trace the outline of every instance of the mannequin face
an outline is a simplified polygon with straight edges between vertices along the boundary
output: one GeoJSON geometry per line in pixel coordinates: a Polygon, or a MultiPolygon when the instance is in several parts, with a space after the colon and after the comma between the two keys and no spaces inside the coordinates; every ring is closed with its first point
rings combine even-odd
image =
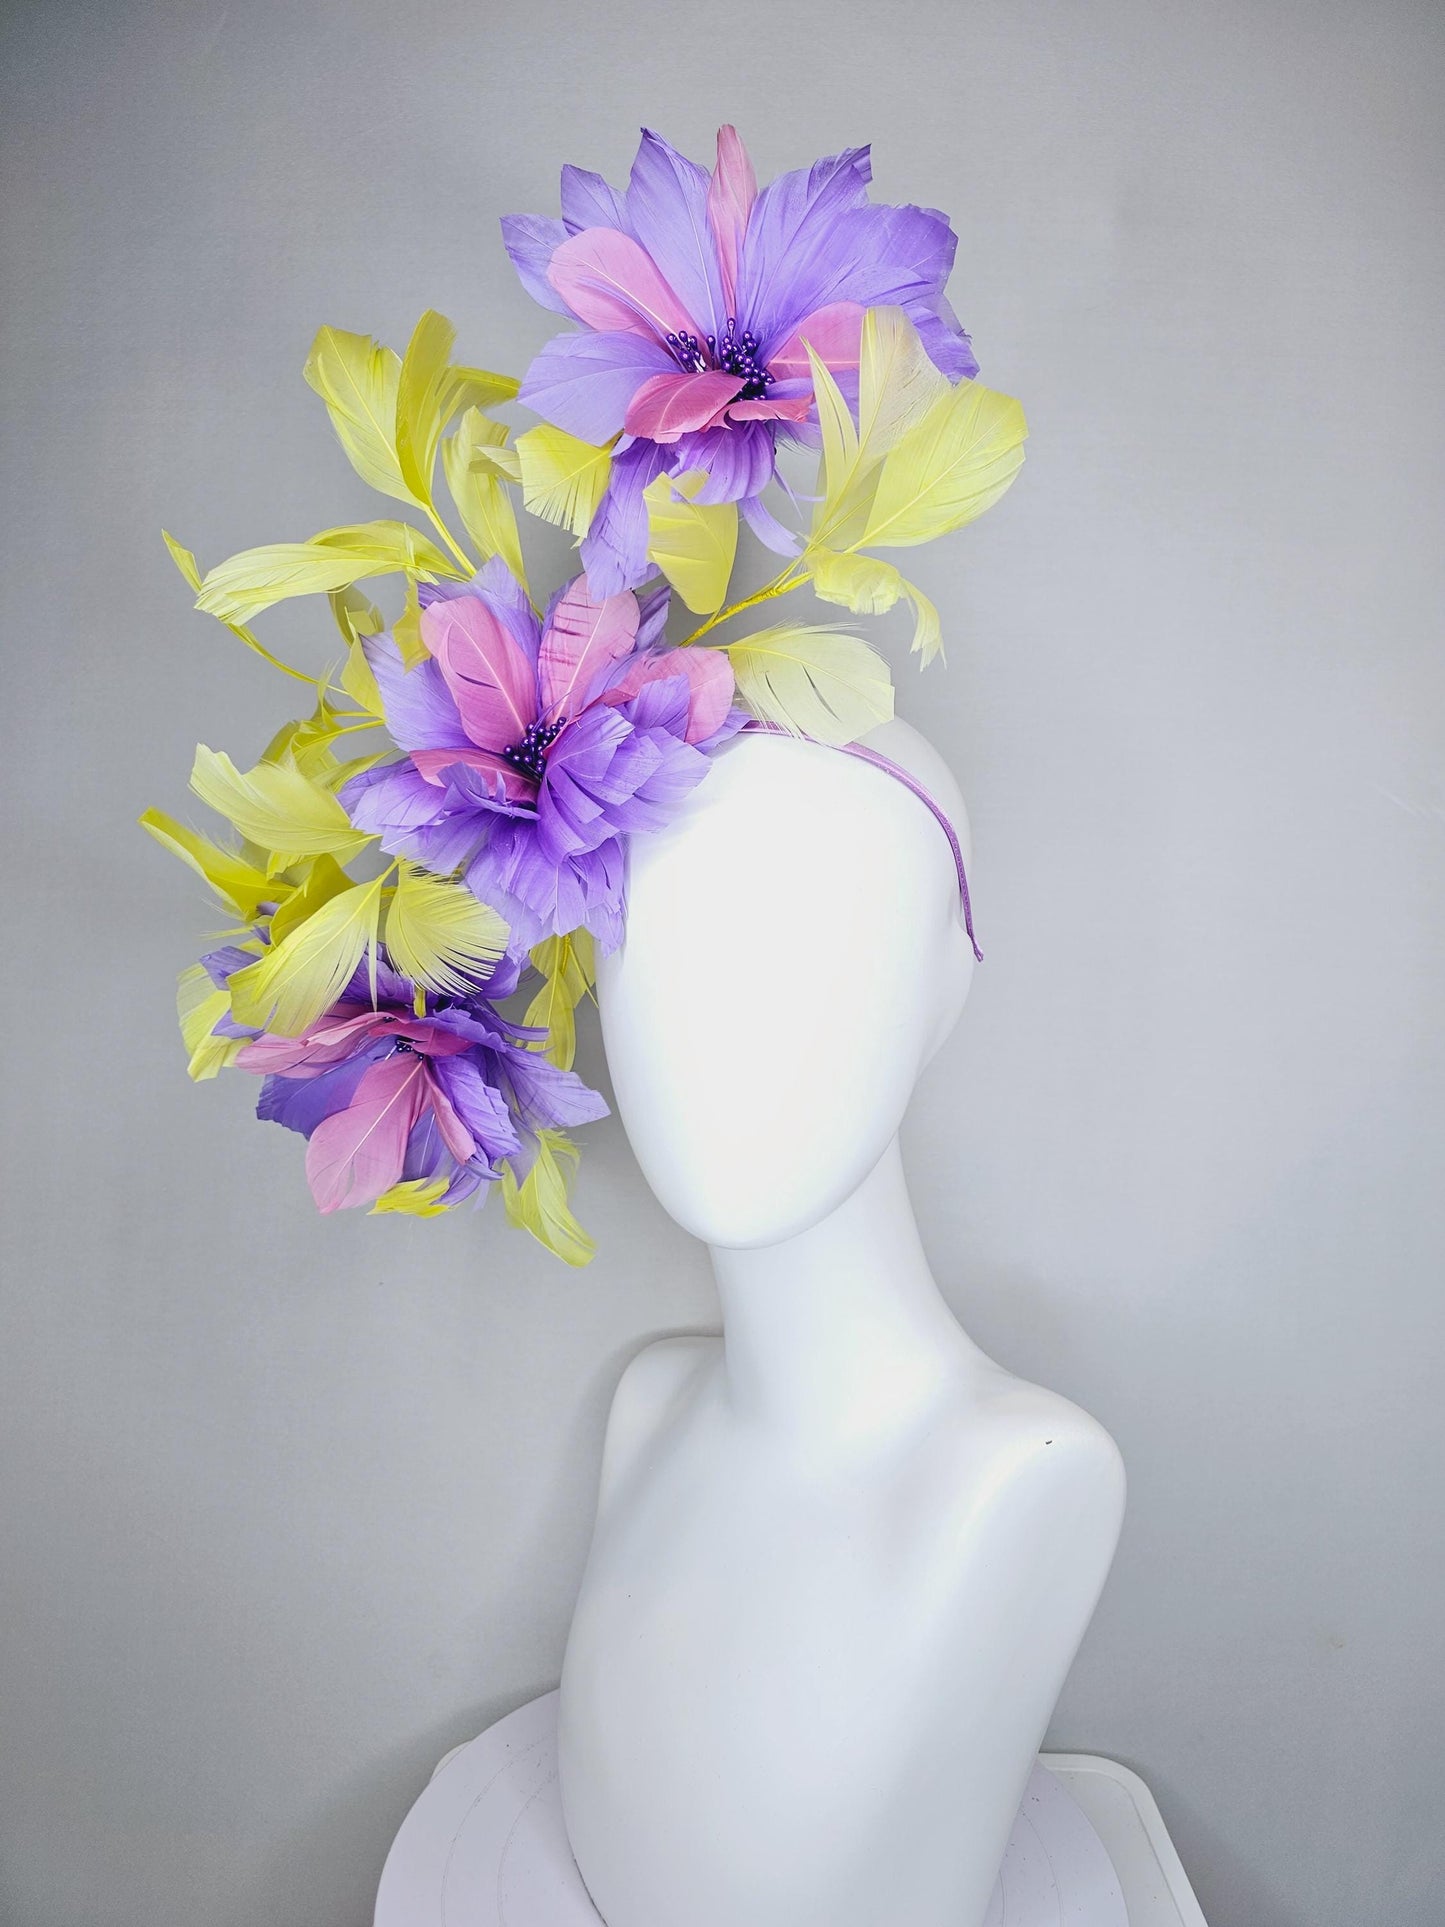
{"type": "MultiPolygon", "coordinates": [[[[665,1209],[685,1228],[712,1245],[763,1246],[797,1235],[836,1208],[868,1174],[899,1126],[919,1069],[951,1029],[967,994],[974,960],[960,919],[956,878],[946,839],[927,809],[893,777],[836,751],[774,737],[744,737],[723,752],[672,827],[632,841],[626,943],[599,968],[599,999],[617,1105],[640,1166],[665,1209]]],[[[967,828],[957,790],[927,743],[896,722],[866,740],[920,777],[952,819],[968,855],[967,828]]]]}

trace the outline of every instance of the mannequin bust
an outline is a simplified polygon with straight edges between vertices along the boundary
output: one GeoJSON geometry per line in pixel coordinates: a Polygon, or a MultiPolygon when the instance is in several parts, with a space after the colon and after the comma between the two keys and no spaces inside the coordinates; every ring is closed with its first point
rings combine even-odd
{"type": "MultiPolygon", "coordinates": [[[[1036,1751],[1111,1564],[1125,1489],[1118,1451],[1098,1423],[1064,1399],[1010,1376],[969,1341],[939,1294],[922,1251],[905,1186],[896,1136],[916,1077],[961,1013],[974,969],[947,840],[925,806],[888,773],[834,750],[782,737],[744,735],[728,747],[670,828],[633,841],[626,940],[599,973],[603,1028],[619,1111],[646,1178],[672,1217],[710,1245],[724,1314],[722,1338],[673,1338],[646,1347],[622,1376],[607,1429],[596,1527],[560,1685],[559,1768],[568,1833],[582,1877],[610,1927],[978,1927],[1036,1751]]],[[[895,721],[865,739],[924,783],[970,849],[962,798],[939,757],[917,733],[895,721]]]]}

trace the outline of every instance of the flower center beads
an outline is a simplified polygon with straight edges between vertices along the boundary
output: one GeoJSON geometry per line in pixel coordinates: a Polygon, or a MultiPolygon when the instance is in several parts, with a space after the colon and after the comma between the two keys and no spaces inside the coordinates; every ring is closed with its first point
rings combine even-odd
{"type": "Polygon", "coordinates": [[[533,723],[526,726],[521,743],[507,746],[501,753],[504,761],[519,772],[540,783],[545,773],[546,753],[563,726],[566,718],[561,718],[550,724],[533,723]]]}
{"type": "Polygon", "coordinates": [[[720,338],[710,334],[705,337],[705,346],[691,333],[668,333],[664,339],[685,372],[705,373],[713,368],[740,378],[744,384],[739,399],[762,399],[775,378],[762,364],[758,356],[758,342],[750,330],[738,335],[736,317],[729,316],[726,333],[720,338]]]}

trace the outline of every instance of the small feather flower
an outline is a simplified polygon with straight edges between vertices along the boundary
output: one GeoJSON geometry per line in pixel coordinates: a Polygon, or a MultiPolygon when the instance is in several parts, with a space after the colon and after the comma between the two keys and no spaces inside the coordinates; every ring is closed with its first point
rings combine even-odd
{"type": "Polygon", "coordinates": [[[563,167],[560,220],[520,214],[503,220],[503,240],[525,286],[541,304],[580,323],[585,332],[558,336],[535,358],[522,384],[519,398],[556,426],[591,444],[617,441],[608,484],[581,550],[593,589],[606,596],[638,584],[648,572],[645,487],[660,474],[705,473],[699,503],[737,502],[761,541],[784,553],[792,543],[759,499],[774,470],[777,439],[800,432],[814,406],[807,345],[845,384],[858,367],[861,320],[867,306],[897,305],[909,316],[935,365],[953,381],[978,372],[969,342],[943,295],[957,243],[946,217],[932,210],[869,204],[870,150],[859,147],[782,176],[759,192],[751,162],[734,128],[718,133],[716,166],[711,175],[645,129],[626,191],[619,194],[596,174],[563,167]]]}
{"type": "Polygon", "coordinates": [[[429,658],[408,671],[389,636],[369,637],[363,645],[382,697],[388,731],[406,756],[356,775],[340,793],[353,825],[377,835],[387,852],[406,856],[442,875],[463,870],[470,889],[508,921],[513,954],[586,925],[605,950],[620,941],[625,876],[622,837],[662,826],[707,770],[708,754],[739,727],[731,666],[721,650],[654,647],[666,614],[666,596],[649,597],[646,616],[630,591],[599,599],[580,576],[561,590],[540,623],[506,566],[494,558],[465,590],[425,590],[421,629],[429,658]]]}
{"type": "MultiPolygon", "coordinates": [[[[236,1067],[264,1076],[257,1114],[307,1137],[307,1180],[321,1212],[357,1207],[446,1210],[501,1177],[504,1168],[521,1184],[541,1148],[541,1134],[601,1118],[608,1110],[600,1095],[529,1047],[541,1034],[507,1020],[485,996],[423,1001],[418,1015],[416,986],[378,959],[375,1004],[369,970],[360,970],[340,1002],[298,1036],[252,1034],[235,1056],[236,1067]]],[[[217,952],[206,963],[222,986],[246,952],[217,952]]],[[[492,988],[505,992],[516,980],[504,972],[492,988]]]]}

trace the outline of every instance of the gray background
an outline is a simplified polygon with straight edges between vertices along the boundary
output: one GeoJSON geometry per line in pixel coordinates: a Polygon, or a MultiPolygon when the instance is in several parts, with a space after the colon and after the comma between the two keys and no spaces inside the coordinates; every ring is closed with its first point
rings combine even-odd
{"type": "MultiPolygon", "coordinates": [[[[200,891],[132,826],[148,802],[187,814],[185,771],[198,738],[250,760],[290,708],[287,686],[190,608],[156,533],[170,525],[204,560],[371,512],[299,370],[320,321],[403,339],[426,304],[455,317],[467,357],[518,370],[551,326],[517,288],[496,236],[500,212],[552,208],[563,158],[623,176],[643,119],[704,158],[717,120],[736,119],[766,174],[871,136],[880,197],[949,209],[962,237],[953,290],[991,384],[1024,397],[1034,432],[1022,485],[980,526],[915,557],[951,636],[950,667],[921,681],[897,649],[901,709],[945,749],[972,803],[986,964],[964,1023],[921,1088],[905,1144],[926,1241],[959,1314],[1002,1361],[1083,1401],[1119,1438],[1133,1483],[1120,1559],[1050,1736],[1141,1770],[1158,1796],[1214,1927],[1417,1927],[1442,1917],[1441,1213],[1442,700],[1442,15],[1427,5],[942,4],[518,5],[9,5],[4,14],[5,617],[7,1276],[0,1374],[4,1520],[0,1540],[0,1913],[15,1927],[362,1927],[390,1836],[440,1751],[554,1681],[586,1539],[599,1434],[621,1364],[652,1333],[710,1321],[707,1260],[651,1201],[615,1122],[589,1131],[579,1207],[603,1243],[591,1272],[567,1272],[489,1214],[427,1224],[313,1216],[294,1138],[249,1122],[250,1080],[188,1088],[171,1022],[171,978],[215,921],[200,891]]],[[[301,604],[268,631],[319,668],[331,647],[324,607],[301,604]]]]}

